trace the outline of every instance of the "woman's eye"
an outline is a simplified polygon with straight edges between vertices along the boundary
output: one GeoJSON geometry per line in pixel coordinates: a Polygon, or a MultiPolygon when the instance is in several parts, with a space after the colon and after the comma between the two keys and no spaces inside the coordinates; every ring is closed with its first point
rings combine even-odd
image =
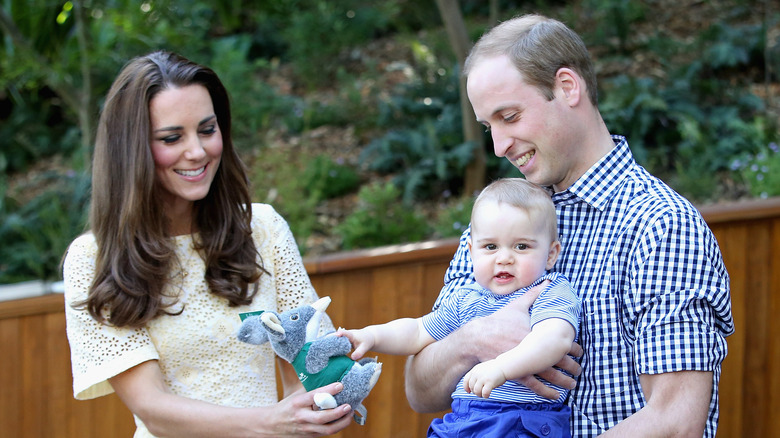
{"type": "Polygon", "coordinates": [[[215,133],[216,132],[216,128],[214,125],[206,127],[199,132],[204,135],[210,135],[215,133]]]}
{"type": "Polygon", "coordinates": [[[182,137],[179,135],[169,135],[171,136],[167,136],[160,139],[163,143],[168,144],[172,144],[179,140],[182,137]]]}

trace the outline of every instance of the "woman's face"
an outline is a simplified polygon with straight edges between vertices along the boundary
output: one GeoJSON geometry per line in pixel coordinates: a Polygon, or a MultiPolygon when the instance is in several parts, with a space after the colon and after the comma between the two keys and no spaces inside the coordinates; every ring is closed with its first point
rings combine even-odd
{"type": "Polygon", "coordinates": [[[166,209],[169,216],[173,220],[180,215],[191,213],[193,202],[202,199],[207,195],[220,163],[223,147],[222,138],[210,95],[203,85],[190,85],[180,88],[169,88],[158,93],[150,102],[150,145],[155,164],[156,176],[165,191],[166,209]]]}

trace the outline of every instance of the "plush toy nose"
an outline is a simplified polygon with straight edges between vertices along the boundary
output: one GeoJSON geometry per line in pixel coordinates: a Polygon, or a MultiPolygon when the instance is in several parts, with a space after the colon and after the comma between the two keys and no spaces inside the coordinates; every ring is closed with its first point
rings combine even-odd
{"type": "Polygon", "coordinates": [[[268,329],[278,334],[284,334],[285,330],[282,326],[280,321],[278,317],[275,313],[271,312],[264,312],[260,317],[261,321],[266,325],[268,329]]]}

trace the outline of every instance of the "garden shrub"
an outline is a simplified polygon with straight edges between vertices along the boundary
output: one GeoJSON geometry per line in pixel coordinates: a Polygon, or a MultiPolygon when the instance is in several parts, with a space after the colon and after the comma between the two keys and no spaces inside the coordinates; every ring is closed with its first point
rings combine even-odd
{"type": "Polygon", "coordinates": [[[754,154],[747,154],[741,158],[734,160],[731,167],[733,171],[737,172],[747,186],[752,196],[760,198],[765,198],[773,196],[780,196],[780,148],[776,142],[772,142],[767,145],[762,147],[754,154]]]}
{"type": "Polygon", "coordinates": [[[344,221],[335,228],[335,232],[342,237],[342,245],[343,249],[367,248],[385,245],[419,241],[429,234],[427,219],[423,215],[416,211],[412,205],[401,202],[401,191],[391,183],[375,183],[362,187],[358,195],[358,204],[355,210],[346,217],[344,221]]]}
{"type": "Polygon", "coordinates": [[[71,241],[85,230],[90,191],[90,179],[88,175],[73,173],[66,174],[48,173],[38,177],[46,180],[46,190],[23,205],[19,205],[12,199],[5,197],[0,210],[0,247],[0,283],[10,283],[34,279],[55,280],[60,278],[59,268],[61,259],[71,241]]]}
{"type": "Polygon", "coordinates": [[[330,199],[344,195],[355,190],[359,187],[361,180],[356,170],[344,164],[333,161],[327,155],[318,155],[313,160],[308,163],[302,176],[303,180],[303,184],[307,194],[312,198],[318,200],[330,199]]]}

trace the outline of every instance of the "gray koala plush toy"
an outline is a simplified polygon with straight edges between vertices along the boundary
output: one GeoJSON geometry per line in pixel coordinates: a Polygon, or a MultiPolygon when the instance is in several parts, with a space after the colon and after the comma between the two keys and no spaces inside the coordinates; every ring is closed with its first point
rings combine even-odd
{"type": "Polygon", "coordinates": [[[371,358],[364,358],[357,363],[346,355],[353,349],[348,338],[334,336],[327,334],[318,338],[319,327],[326,308],[331,302],[330,297],[324,297],[310,305],[306,305],[278,314],[272,311],[264,311],[244,318],[238,334],[238,340],[259,346],[269,341],[274,353],[292,364],[307,391],[338,381],[342,382],[344,389],[334,396],[327,393],[318,393],[314,395],[315,404],[322,409],[332,409],[346,402],[353,408],[355,422],[364,425],[367,412],[362,403],[376,383],[381,372],[382,364],[371,358]]]}

